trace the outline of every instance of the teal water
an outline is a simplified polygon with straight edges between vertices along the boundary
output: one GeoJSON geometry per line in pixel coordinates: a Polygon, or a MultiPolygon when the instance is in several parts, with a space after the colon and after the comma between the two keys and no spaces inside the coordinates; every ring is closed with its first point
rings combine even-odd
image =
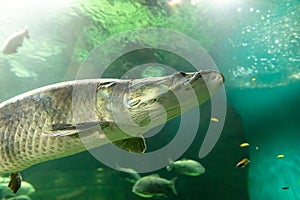
{"type": "MultiPolygon", "coordinates": [[[[210,118],[210,102],[201,107],[201,122],[197,135],[192,144],[180,158],[189,158],[197,160],[205,166],[206,173],[198,177],[191,177],[170,173],[163,169],[149,173],[157,173],[168,179],[178,176],[177,188],[178,196],[171,194],[167,199],[232,199],[271,200],[276,199],[289,200],[300,199],[300,185],[298,145],[300,116],[299,112],[300,94],[300,2],[296,0],[265,0],[261,1],[247,0],[179,1],[175,5],[166,0],[156,1],[131,0],[121,1],[95,0],[37,1],[33,0],[21,1],[14,0],[3,4],[0,9],[0,21],[2,25],[0,33],[0,43],[13,33],[28,25],[30,39],[24,39],[23,46],[18,49],[18,53],[11,55],[0,54],[0,102],[32,89],[58,82],[76,79],[84,61],[92,51],[112,36],[116,35],[125,31],[148,27],[159,27],[178,31],[193,39],[206,50],[225,77],[225,87],[227,99],[227,109],[225,125],[218,143],[205,158],[199,160],[198,155],[210,118]],[[245,168],[239,169],[235,168],[236,163],[247,156],[251,162],[245,168]],[[244,148],[238,147],[243,142],[248,142],[251,146],[244,148]],[[278,154],[284,154],[284,159],[277,158],[278,154]]],[[[118,172],[102,164],[87,152],[73,156],[40,164],[22,171],[23,178],[35,187],[36,192],[30,195],[31,199],[144,199],[131,192],[132,184],[123,179],[118,172]]],[[[121,77],[128,71],[145,63],[150,65],[136,71],[138,77],[161,76],[172,72],[163,66],[180,71],[195,71],[195,67],[185,58],[180,56],[180,45],[175,53],[159,49],[142,49],[118,56],[104,73],[104,77],[121,77]]],[[[160,148],[172,140],[181,118],[176,118],[168,123],[160,134],[146,141],[150,151],[160,148]]],[[[106,56],[118,50],[119,46],[110,46],[100,50],[108,54],[99,55],[105,63],[106,56]]],[[[95,69],[103,67],[97,59],[89,61],[95,69]]],[[[125,47],[133,42],[126,38],[122,41],[125,47]]],[[[153,38],[170,38],[170,35],[158,35],[153,38]]],[[[203,69],[206,63],[199,63],[203,69]]]]}

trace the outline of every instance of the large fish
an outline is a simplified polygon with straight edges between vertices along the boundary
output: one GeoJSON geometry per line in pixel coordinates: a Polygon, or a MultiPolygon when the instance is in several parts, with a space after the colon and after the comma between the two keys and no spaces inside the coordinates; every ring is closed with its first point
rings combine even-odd
{"type": "MultiPolygon", "coordinates": [[[[224,79],[222,73],[207,70],[190,73],[179,72],[168,76],[130,80],[112,79],[94,79],[80,80],[60,83],[44,87],[19,95],[0,104],[0,173],[9,172],[18,172],[35,164],[53,159],[75,154],[84,151],[88,148],[93,148],[111,142],[123,149],[133,152],[144,152],[146,147],[142,134],[154,127],[160,125],[188,110],[208,100],[223,85],[224,79]],[[89,141],[88,147],[81,140],[89,141]],[[97,140],[92,132],[97,132],[97,140]],[[193,93],[196,100],[191,97],[193,93]],[[210,88],[210,93],[206,88],[210,88]]],[[[20,183],[20,180],[14,180],[19,177],[18,173],[11,173],[12,182],[20,183]]],[[[19,184],[12,184],[10,189],[17,190],[14,186],[19,184]]]]}

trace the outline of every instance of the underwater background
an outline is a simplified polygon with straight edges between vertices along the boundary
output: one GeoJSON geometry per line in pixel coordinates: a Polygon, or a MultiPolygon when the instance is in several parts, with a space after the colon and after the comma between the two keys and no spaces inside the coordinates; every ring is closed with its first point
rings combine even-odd
{"type": "MultiPolygon", "coordinates": [[[[11,34],[28,26],[29,39],[25,38],[17,53],[11,54],[0,54],[0,102],[27,91],[54,83],[76,79],[78,70],[88,57],[90,52],[110,37],[125,31],[149,27],[160,27],[180,32],[193,39],[207,51],[224,77],[227,100],[227,110],[225,124],[221,136],[213,150],[204,158],[198,159],[198,152],[211,119],[210,102],[201,106],[201,119],[197,136],[190,147],[181,157],[197,160],[205,167],[206,172],[200,176],[194,177],[168,172],[165,168],[140,175],[157,174],[168,179],[178,177],[176,187],[179,195],[171,194],[160,199],[187,200],[209,199],[289,200],[300,199],[300,142],[300,107],[300,0],[152,0],[53,0],[49,1],[27,0],[1,1],[0,14],[0,42],[5,41],[11,34]],[[236,168],[236,164],[244,158],[248,158],[251,162],[243,168],[236,168]],[[242,149],[240,144],[246,142],[250,144],[242,149]]],[[[23,179],[34,186],[35,192],[29,195],[31,199],[49,199],[132,200],[144,199],[132,192],[132,184],[124,179],[119,172],[102,164],[87,151],[76,155],[39,164],[22,171],[23,179]]],[[[149,49],[145,48],[121,55],[106,69],[102,77],[120,78],[129,70],[139,65],[153,63],[137,73],[139,77],[163,76],[169,74],[161,65],[169,66],[178,71],[196,71],[191,64],[177,54],[159,49],[149,49]]],[[[177,130],[180,116],[167,123],[159,134],[147,142],[150,151],[161,147],[173,138],[177,130]]],[[[112,47],[103,51],[115,52],[118,47],[112,47]]],[[[170,35],[162,35],[161,38],[168,38],[170,35]]]]}

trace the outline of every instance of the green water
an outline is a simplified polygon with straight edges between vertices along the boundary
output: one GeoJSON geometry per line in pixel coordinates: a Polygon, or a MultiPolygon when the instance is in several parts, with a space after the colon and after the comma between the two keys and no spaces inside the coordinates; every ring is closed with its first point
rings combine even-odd
{"type": "MultiPolygon", "coordinates": [[[[113,36],[129,30],[135,30],[139,28],[156,27],[174,30],[191,38],[206,50],[225,77],[225,87],[227,99],[227,109],[225,125],[218,143],[206,157],[199,159],[198,153],[210,120],[210,103],[201,106],[201,117],[200,128],[192,144],[180,158],[196,159],[206,167],[206,173],[195,178],[168,172],[164,169],[148,173],[157,173],[168,179],[178,176],[177,187],[178,195],[170,194],[167,199],[202,199],[207,200],[212,199],[289,200],[300,199],[299,146],[298,142],[300,117],[299,111],[300,97],[300,0],[240,0],[180,1],[175,5],[165,0],[150,1],[142,0],[84,0],[46,1],[30,0],[22,1],[12,0],[0,6],[0,42],[4,41],[14,32],[28,25],[30,39],[24,39],[23,46],[18,49],[18,53],[10,55],[0,54],[0,102],[29,90],[54,83],[75,79],[82,76],[77,72],[85,72],[82,64],[88,59],[93,66],[87,75],[91,78],[100,76],[92,71],[98,68],[104,69],[104,64],[110,55],[120,50],[121,46],[107,46],[103,49],[96,49],[113,36]],[[236,163],[247,156],[251,161],[245,168],[239,169],[235,168],[236,163]],[[90,52],[102,52],[100,63],[97,57],[89,58],[90,52]],[[250,147],[240,148],[240,143],[249,142],[250,147]],[[277,159],[278,154],[283,154],[285,158],[277,159]]],[[[22,172],[23,178],[35,187],[36,192],[30,195],[31,199],[100,199],[133,200],[144,199],[131,192],[132,184],[122,178],[119,172],[104,165],[87,152],[44,163],[28,168],[22,172]]],[[[191,64],[187,58],[180,56],[181,46],[174,52],[152,48],[139,49],[125,54],[118,55],[101,76],[118,78],[140,65],[150,64],[143,68],[133,72],[136,77],[161,76],[172,73],[172,69],[180,71],[195,71],[196,67],[191,64]]],[[[149,151],[161,148],[170,141],[176,132],[180,118],[168,122],[159,135],[147,140],[149,151]]],[[[159,41],[167,40],[173,35],[153,35],[149,43],[158,45],[159,41]]],[[[123,47],[129,47],[134,41],[129,37],[122,40],[123,47]]],[[[170,40],[170,46],[182,43],[170,40]]],[[[198,63],[204,69],[206,63],[198,63]]],[[[188,135],[190,129],[186,127],[188,135]]],[[[189,53],[193,54],[193,48],[189,53]]]]}

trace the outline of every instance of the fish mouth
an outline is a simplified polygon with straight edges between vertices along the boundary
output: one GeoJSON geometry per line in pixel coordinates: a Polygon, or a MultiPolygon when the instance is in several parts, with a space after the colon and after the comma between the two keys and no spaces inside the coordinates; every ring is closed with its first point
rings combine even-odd
{"type": "Polygon", "coordinates": [[[223,83],[225,82],[225,78],[223,74],[217,71],[211,70],[204,70],[202,71],[201,71],[194,73],[193,77],[190,79],[190,83],[193,83],[193,81],[196,81],[201,78],[205,80],[205,81],[210,80],[215,80],[219,81],[223,83]]]}

